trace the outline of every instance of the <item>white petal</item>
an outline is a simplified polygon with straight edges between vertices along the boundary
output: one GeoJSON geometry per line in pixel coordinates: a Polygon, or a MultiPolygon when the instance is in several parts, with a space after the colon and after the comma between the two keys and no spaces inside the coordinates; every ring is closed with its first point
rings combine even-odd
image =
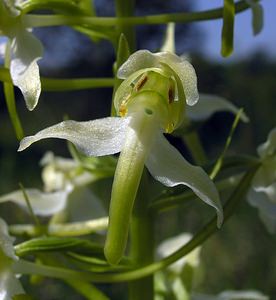
{"type": "MultiPolygon", "coordinates": [[[[44,193],[39,190],[35,189],[25,189],[30,202],[32,208],[35,214],[43,216],[48,216],[56,213],[64,209],[66,205],[68,195],[71,191],[70,186],[64,190],[51,193],[44,193]]],[[[20,190],[15,191],[0,197],[0,203],[3,202],[10,201],[15,203],[27,210],[27,204],[22,191],[20,190]]]]}
{"type": "Polygon", "coordinates": [[[14,238],[9,235],[8,231],[8,227],[5,221],[1,218],[0,219],[0,254],[1,256],[1,252],[6,256],[14,260],[16,260],[18,259],[16,255],[15,254],[13,246],[14,238]]]}
{"type": "MultiPolygon", "coordinates": [[[[187,113],[189,117],[193,120],[197,121],[201,120],[205,120],[212,116],[214,113],[222,111],[228,111],[233,113],[234,114],[238,114],[236,113],[240,110],[237,107],[227,100],[221,97],[215,95],[201,94],[199,95],[200,99],[196,105],[192,106],[187,106],[187,113]]],[[[249,122],[249,120],[244,111],[241,115],[241,120],[245,122],[249,122]]]]}
{"type": "Polygon", "coordinates": [[[7,10],[8,14],[12,17],[16,17],[20,15],[20,10],[16,7],[17,1],[13,0],[4,0],[2,1],[4,5],[7,10]]]}
{"type": "Polygon", "coordinates": [[[172,53],[166,52],[161,52],[154,54],[147,50],[140,50],[131,55],[128,59],[119,69],[117,75],[120,78],[124,79],[128,77],[133,73],[141,69],[149,68],[154,67],[161,67],[160,63],[167,64],[179,77],[182,83],[185,92],[186,100],[189,105],[194,105],[198,101],[197,78],[195,71],[193,67],[188,61],[184,60],[176,55],[172,53]]]}
{"type": "MultiPolygon", "coordinates": [[[[188,243],[191,239],[192,235],[188,233],[183,233],[178,235],[171,238],[167,239],[160,244],[157,249],[157,254],[162,258],[164,258],[170,255],[181,247],[188,243]]],[[[199,265],[199,261],[200,247],[198,247],[190,253],[173,264],[168,267],[172,272],[180,274],[186,264],[188,264],[193,267],[197,267],[199,265]]]]}
{"type": "Polygon", "coordinates": [[[101,156],[113,154],[121,151],[124,140],[126,129],[129,123],[129,118],[123,118],[107,117],[109,118],[97,119],[92,121],[80,122],[70,120],[59,123],[40,131],[35,135],[24,138],[20,143],[18,151],[22,151],[28,147],[33,143],[45,138],[54,138],[65,139],[71,142],[81,151],[90,156],[101,156]]]}
{"type": "Polygon", "coordinates": [[[257,192],[252,189],[248,193],[247,197],[247,201],[254,207],[258,208],[259,212],[259,215],[261,219],[270,233],[275,233],[276,231],[276,204],[270,201],[270,200],[264,192],[257,192]]]}
{"type": "Polygon", "coordinates": [[[269,300],[269,298],[263,294],[257,291],[249,290],[245,291],[225,291],[219,294],[218,296],[218,300],[242,300],[242,299],[246,300],[250,299],[251,300],[269,300]]]}
{"type": "Polygon", "coordinates": [[[10,69],[12,80],[15,86],[18,86],[24,96],[25,101],[28,109],[33,110],[37,104],[41,91],[41,85],[39,72],[39,68],[36,62],[42,57],[43,47],[40,41],[33,35],[25,29],[21,28],[17,29],[15,37],[12,40],[12,47],[11,45],[12,57],[10,67],[10,69]]]}
{"type": "Polygon", "coordinates": [[[184,90],[187,104],[189,105],[193,105],[197,103],[199,98],[197,87],[197,77],[194,69],[192,65],[186,60],[184,60],[176,55],[172,53],[166,52],[162,52],[155,54],[158,58],[159,62],[165,63],[171,67],[179,77],[182,83],[184,90]]]}
{"type": "Polygon", "coordinates": [[[2,271],[0,267],[0,300],[12,300],[14,296],[19,295],[25,294],[25,293],[22,286],[20,282],[15,276],[11,270],[11,266],[10,268],[6,267],[2,271]]]}
{"type": "Polygon", "coordinates": [[[128,59],[119,69],[117,74],[118,78],[125,79],[135,72],[140,70],[141,69],[149,68],[158,66],[158,63],[155,58],[154,54],[147,50],[139,50],[132,54],[128,59]]]}
{"type": "Polygon", "coordinates": [[[271,157],[270,159],[263,160],[261,167],[259,169],[254,177],[252,182],[252,186],[257,190],[260,188],[266,187],[272,184],[276,181],[276,155],[275,158],[271,157]]]}
{"type": "Polygon", "coordinates": [[[261,186],[253,189],[257,192],[261,192],[265,194],[271,202],[275,204],[276,207],[276,182],[272,183],[271,185],[267,186],[261,186]]]}
{"type": "Polygon", "coordinates": [[[104,207],[100,198],[93,193],[93,189],[86,187],[78,187],[80,188],[75,188],[68,198],[67,207],[67,212],[70,218],[70,222],[76,222],[89,220],[93,219],[97,219],[108,215],[108,213],[104,207]]]}
{"type": "Polygon", "coordinates": [[[276,154],[276,128],[273,128],[270,132],[268,136],[268,137],[267,141],[259,146],[257,150],[260,157],[263,158],[268,157],[266,156],[271,156],[276,154]]]}
{"type": "Polygon", "coordinates": [[[202,200],[216,209],[218,220],[217,225],[221,226],[223,219],[223,212],[219,198],[219,196],[214,184],[203,170],[202,168],[194,166],[187,162],[181,154],[166,140],[164,136],[161,133],[156,139],[146,163],[146,165],[153,177],[165,185],[170,187],[182,184],[187,186],[192,189],[195,194],[202,200]]]}

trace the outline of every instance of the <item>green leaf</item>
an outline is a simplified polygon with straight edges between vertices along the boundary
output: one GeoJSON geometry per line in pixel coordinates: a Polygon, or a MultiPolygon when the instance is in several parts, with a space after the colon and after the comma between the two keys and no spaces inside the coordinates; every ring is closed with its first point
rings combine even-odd
{"type": "Polygon", "coordinates": [[[256,35],[261,32],[261,31],[263,27],[263,20],[264,14],[262,5],[257,1],[255,0],[246,0],[246,1],[251,8],[252,12],[252,24],[253,34],[256,35]]]}
{"type": "Polygon", "coordinates": [[[41,237],[43,238],[38,238],[27,241],[22,243],[15,246],[16,255],[20,256],[24,256],[30,254],[38,252],[44,252],[57,251],[61,252],[73,251],[81,253],[89,253],[94,255],[98,255],[102,256],[103,251],[101,246],[95,243],[93,243],[87,240],[83,240],[75,238],[71,238],[49,237],[41,237]]]}
{"type": "Polygon", "coordinates": [[[234,0],[224,0],[223,15],[223,23],[222,34],[221,55],[224,57],[230,56],[232,54],[233,50],[234,28],[235,9],[235,5],[234,0]]]}

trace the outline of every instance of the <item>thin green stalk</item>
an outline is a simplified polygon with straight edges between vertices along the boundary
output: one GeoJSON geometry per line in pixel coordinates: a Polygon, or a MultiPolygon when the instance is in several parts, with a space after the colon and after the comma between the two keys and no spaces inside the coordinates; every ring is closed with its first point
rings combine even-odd
{"type": "Polygon", "coordinates": [[[200,140],[196,131],[191,131],[182,136],[183,139],[185,143],[189,150],[189,151],[193,158],[194,162],[198,165],[205,165],[208,160],[200,140]]]}
{"type": "Polygon", "coordinates": [[[22,183],[19,183],[19,186],[22,192],[24,200],[25,200],[30,214],[32,217],[37,227],[40,227],[40,222],[38,218],[35,214],[31,205],[31,203],[27,193],[22,183]]]}
{"type": "Polygon", "coordinates": [[[244,109],[240,109],[236,115],[232,125],[228,136],[225,143],[224,147],[215,164],[210,175],[210,177],[213,181],[216,176],[217,176],[220,171],[222,167],[224,158],[227,151],[231,143],[233,136],[241,117],[243,110],[244,109]]]}
{"type": "MultiPolygon", "coordinates": [[[[149,191],[148,182],[148,175],[146,170],[144,168],[144,172],[142,178],[134,207],[131,224],[131,240],[130,257],[135,266],[143,266],[152,263],[154,259],[154,221],[153,216],[150,212],[148,208],[149,204],[149,196],[147,191],[149,191]]],[[[140,279],[133,281],[129,283],[129,299],[132,300],[152,300],[154,292],[153,289],[153,276],[151,275],[140,279]]]]}
{"type": "MultiPolygon", "coordinates": [[[[122,19],[130,17],[133,17],[134,13],[135,5],[135,0],[127,0],[129,1],[121,0],[116,0],[115,3],[115,8],[117,20],[117,25],[116,29],[119,37],[122,33],[123,34],[128,42],[130,53],[134,52],[136,48],[135,28],[134,26],[130,24],[126,24],[123,22],[121,22],[122,19]]],[[[119,67],[118,65],[117,68],[119,67]]]]}
{"type": "MultiPolygon", "coordinates": [[[[113,78],[79,78],[65,79],[61,79],[41,77],[42,90],[47,92],[58,91],[64,91],[79,90],[96,88],[100,88],[113,87],[115,79],[113,78]]],[[[6,82],[8,83],[12,83],[12,80],[10,76],[9,69],[7,68],[0,68],[0,81],[6,82]]]]}
{"type": "Polygon", "coordinates": [[[79,90],[96,88],[113,87],[114,82],[114,78],[85,78],[63,79],[43,78],[42,76],[41,80],[42,86],[42,90],[45,91],[66,91],[79,90]]]}
{"type": "Polygon", "coordinates": [[[90,234],[101,230],[105,230],[107,228],[108,220],[107,216],[102,218],[79,222],[60,224],[51,224],[50,226],[44,225],[37,226],[29,224],[24,224],[20,225],[18,224],[9,226],[9,230],[10,234],[17,236],[26,235],[30,237],[35,237],[40,236],[42,232],[50,236],[70,237],[90,234]]]}
{"type": "MultiPolygon", "coordinates": [[[[125,17],[120,18],[114,17],[87,17],[73,16],[51,15],[26,15],[23,17],[24,25],[27,27],[43,27],[47,26],[70,25],[94,25],[106,27],[110,27],[115,26],[119,24],[130,25],[143,25],[166,24],[170,22],[181,23],[185,23],[199,21],[205,21],[210,20],[219,19],[223,17],[223,8],[219,8],[198,12],[181,13],[169,14],[149,15],[145,16],[125,17]]],[[[249,5],[243,0],[235,3],[235,12],[239,13],[249,8],[249,5]]]]}

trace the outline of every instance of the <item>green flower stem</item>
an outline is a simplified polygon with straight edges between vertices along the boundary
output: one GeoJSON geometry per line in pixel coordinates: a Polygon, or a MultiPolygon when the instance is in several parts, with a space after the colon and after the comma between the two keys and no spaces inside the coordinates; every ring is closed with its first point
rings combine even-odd
{"type": "MultiPolygon", "coordinates": [[[[116,0],[115,3],[115,8],[117,20],[118,20],[116,29],[119,37],[122,33],[123,34],[128,42],[130,53],[134,52],[136,48],[135,28],[133,25],[127,24],[120,22],[121,19],[129,17],[133,17],[134,13],[135,5],[135,0],[127,0],[129,1],[121,0],[116,0]]],[[[117,68],[121,67],[118,64],[117,68]]]]}
{"type": "MultiPolygon", "coordinates": [[[[52,267],[39,265],[22,260],[21,259],[13,264],[13,268],[14,272],[24,274],[36,274],[55,278],[70,279],[82,279],[87,281],[100,282],[119,282],[135,280],[148,276],[167,267],[189,253],[201,244],[213,234],[218,231],[216,217],[214,217],[205,227],[196,234],[194,236],[192,240],[175,252],[169,256],[157,262],[138,268],[134,270],[120,273],[94,274],[74,271],[61,268],[52,267]]],[[[230,197],[224,207],[224,220],[227,221],[234,212],[236,207],[246,194],[253,178],[260,165],[258,164],[244,175],[239,184],[230,197]]]]}
{"type": "Polygon", "coordinates": [[[158,121],[155,113],[147,114],[142,107],[142,110],[132,114],[131,119],[131,123],[126,133],[125,142],[118,161],[116,169],[113,183],[109,213],[109,223],[106,241],[104,250],[107,261],[111,264],[117,264],[123,255],[126,246],[130,221],[133,207],[144,166],[145,160],[152,144],[156,131],[159,130],[158,125],[158,121]]]}
{"type": "Polygon", "coordinates": [[[65,280],[66,283],[76,290],[79,294],[84,296],[86,299],[91,300],[108,300],[111,298],[109,298],[105,295],[98,289],[93,285],[81,280],[75,281],[77,280],[65,280]]]}
{"type": "Polygon", "coordinates": [[[84,79],[80,78],[68,79],[59,79],[45,78],[41,78],[43,92],[44,91],[62,91],[79,90],[96,88],[113,87],[114,82],[114,78],[88,78],[84,79]]]}
{"type": "MultiPolygon", "coordinates": [[[[141,181],[134,207],[133,212],[131,223],[131,233],[130,256],[132,261],[137,267],[146,265],[152,263],[154,259],[154,220],[153,216],[148,209],[149,205],[149,198],[148,191],[151,189],[148,185],[148,174],[145,168],[141,181]]],[[[132,300],[149,300],[153,299],[153,276],[151,275],[138,280],[133,281],[129,283],[129,299],[132,300]]]]}
{"type": "MultiPolygon", "coordinates": [[[[190,22],[211,20],[215,19],[219,19],[223,17],[223,8],[218,8],[199,12],[167,14],[166,14],[131,17],[115,18],[117,17],[87,17],[73,16],[51,15],[25,15],[23,18],[25,27],[44,27],[48,26],[69,25],[94,25],[106,27],[119,25],[143,25],[166,24],[170,22],[181,23],[186,23],[190,22]]],[[[235,3],[235,12],[239,13],[249,8],[249,5],[243,0],[235,3]]]]}
{"type": "Polygon", "coordinates": [[[26,236],[33,237],[40,236],[42,232],[50,236],[58,236],[62,237],[77,236],[85,235],[102,230],[105,230],[107,227],[108,221],[107,217],[97,219],[89,220],[89,221],[60,224],[51,224],[50,226],[46,226],[42,225],[38,226],[28,224],[22,225],[9,225],[9,231],[11,235],[20,236],[26,236]]]}
{"type": "MultiPolygon", "coordinates": [[[[115,80],[114,78],[81,78],[65,79],[61,79],[49,78],[41,77],[42,89],[47,92],[56,91],[64,91],[79,90],[95,88],[100,88],[113,87],[115,80]]],[[[10,83],[12,82],[8,68],[0,68],[0,81],[10,83]]]]}
{"type": "Polygon", "coordinates": [[[0,81],[7,82],[12,82],[11,77],[9,71],[9,69],[7,68],[0,67],[0,81]]]}

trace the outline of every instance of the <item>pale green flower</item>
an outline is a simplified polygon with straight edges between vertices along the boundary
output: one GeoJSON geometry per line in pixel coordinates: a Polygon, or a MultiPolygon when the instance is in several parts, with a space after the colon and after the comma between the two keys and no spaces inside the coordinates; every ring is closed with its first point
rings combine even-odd
{"type": "Polygon", "coordinates": [[[19,295],[25,294],[22,286],[20,282],[16,277],[12,270],[12,266],[14,262],[18,260],[18,257],[15,255],[13,247],[14,238],[9,235],[7,225],[4,220],[0,218],[0,300],[12,300],[14,296],[19,295]]]}
{"type": "Polygon", "coordinates": [[[139,184],[143,169],[145,164],[152,176],[165,185],[170,187],[183,184],[191,188],[198,197],[215,208],[218,216],[218,226],[222,223],[223,215],[218,193],[213,183],[205,172],[199,167],[191,165],[164,137],[163,132],[171,132],[176,128],[180,126],[183,120],[186,103],[193,105],[198,101],[197,82],[194,69],[190,63],[171,53],[163,52],[153,54],[145,49],[132,54],[118,71],[118,77],[125,79],[117,91],[114,102],[117,112],[122,117],[109,117],[92,121],[80,122],[68,120],[47,128],[32,136],[24,138],[20,144],[19,151],[24,150],[36,141],[47,138],[58,138],[65,139],[75,144],[77,148],[89,156],[102,156],[121,152],[116,169],[113,185],[109,218],[110,219],[106,245],[106,257],[112,263],[118,262],[126,245],[129,223],[133,204],[139,184]],[[108,253],[110,248],[112,253],[108,253]]]}
{"type": "Polygon", "coordinates": [[[24,26],[20,13],[20,1],[8,0],[4,0],[0,2],[0,34],[8,37],[11,43],[11,53],[10,72],[13,84],[19,88],[23,94],[28,109],[33,110],[38,102],[41,90],[41,85],[37,61],[41,58],[43,49],[41,42],[24,26]]]}
{"type": "Polygon", "coordinates": [[[276,128],[275,128],[269,132],[267,141],[259,146],[257,150],[262,164],[255,176],[252,183],[252,187],[248,194],[248,202],[253,206],[258,208],[260,217],[266,226],[270,233],[276,233],[276,128]]]}
{"type": "Polygon", "coordinates": [[[42,178],[44,186],[44,190],[47,192],[51,192],[59,190],[63,190],[71,186],[73,188],[86,185],[99,179],[100,176],[92,173],[85,170],[81,167],[80,163],[73,159],[56,156],[51,152],[46,152],[39,164],[43,167],[42,172],[42,178]]]}
{"type": "MultiPolygon", "coordinates": [[[[88,213],[86,209],[88,207],[94,210],[94,217],[105,216],[106,213],[96,196],[91,194],[93,193],[84,187],[101,178],[105,177],[104,173],[100,174],[94,174],[91,172],[85,171],[80,165],[80,163],[72,159],[55,156],[51,152],[47,152],[41,160],[41,165],[43,166],[42,177],[44,187],[43,191],[33,188],[26,188],[25,190],[31,205],[34,214],[42,216],[51,216],[67,208],[68,204],[68,200],[71,195],[73,196],[78,204],[83,206],[77,212],[70,209],[73,220],[85,219],[88,213]],[[87,203],[83,203],[83,198],[87,198],[87,203]],[[94,201],[91,201],[92,197],[94,201]]],[[[20,206],[26,210],[28,210],[28,206],[22,190],[17,190],[1,196],[0,197],[0,203],[10,201],[20,206]]]]}

